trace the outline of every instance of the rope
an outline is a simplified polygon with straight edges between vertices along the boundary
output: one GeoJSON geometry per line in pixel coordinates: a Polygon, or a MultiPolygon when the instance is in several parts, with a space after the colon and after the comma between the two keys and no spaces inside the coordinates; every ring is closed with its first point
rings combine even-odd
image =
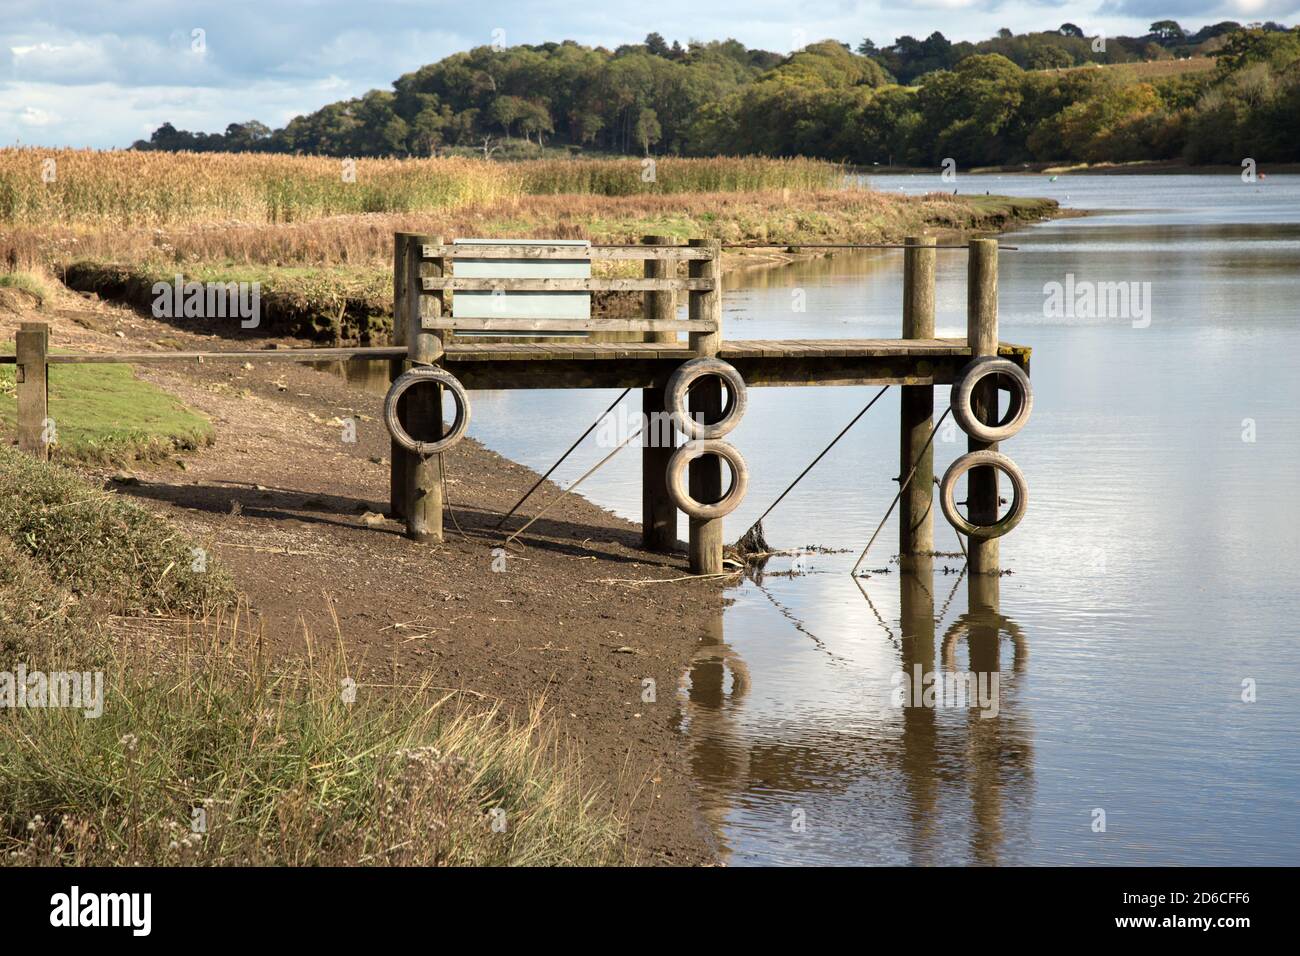
{"type": "Polygon", "coordinates": [[[889,386],[885,385],[852,420],[847,424],[835,438],[791,483],[749,528],[741,537],[741,541],[760,524],[784,498],[812,469],[857,422],[884,394],[889,386]]]}
{"type": "Polygon", "coordinates": [[[943,422],[951,412],[951,408],[948,408],[932,428],[931,432],[916,461],[906,478],[901,484],[899,490],[881,521],[851,571],[851,575],[855,575],[858,569],[878,535],[884,526],[908,485],[912,479],[920,462],[919,458],[930,446],[943,422]]]}
{"type": "Polygon", "coordinates": [[[632,389],[628,387],[614,401],[587,429],[569,448],[526,493],[523,497],[519,499],[506,515],[502,517],[495,527],[499,530],[504,524],[531,495],[540,487],[555,470],[597,426],[632,389]]]}
{"type": "Polygon", "coordinates": [[[531,519],[505,539],[502,545],[508,545],[511,541],[534,523],[553,506],[575,489],[588,477],[601,467],[632,441],[640,436],[642,430],[638,428],[632,435],[619,445],[604,458],[585,473],[571,485],[550,501],[531,519]]]}
{"type": "Polygon", "coordinates": [[[438,457],[439,463],[440,481],[442,488],[444,502],[455,526],[464,541],[469,542],[468,536],[464,531],[460,525],[450,498],[447,481],[444,456],[440,454],[438,457]]]}

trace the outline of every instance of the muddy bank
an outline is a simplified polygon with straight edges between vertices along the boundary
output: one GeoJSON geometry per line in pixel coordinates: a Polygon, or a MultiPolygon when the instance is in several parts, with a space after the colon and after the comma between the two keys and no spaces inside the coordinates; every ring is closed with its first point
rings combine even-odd
{"type": "MultiPolygon", "coordinates": [[[[137,372],[211,418],[219,436],[211,448],[158,464],[136,463],[127,482],[119,469],[94,471],[108,489],[139,499],[207,542],[247,596],[269,654],[288,661],[307,653],[306,633],[320,646],[340,640],[364,687],[408,684],[421,674],[472,704],[501,703],[516,711],[544,698],[547,714],[584,754],[585,782],[602,787],[603,801],[628,813],[633,847],[648,864],[714,863],[714,842],[698,810],[686,756],[678,735],[678,685],[700,638],[723,612],[719,582],[685,580],[685,554],[650,555],[640,551],[640,529],[573,495],[535,524],[501,558],[496,523],[538,476],[467,439],[447,456],[448,534],[442,546],[422,547],[403,538],[403,525],[386,518],[389,440],[381,419],[381,398],[350,388],[333,375],[294,364],[253,362],[139,368],[137,372]],[[344,442],[344,418],[355,420],[357,442],[344,442]]],[[[103,303],[0,317],[3,335],[21,320],[50,321],[54,347],[107,352],[142,347],[170,328],[152,319],[103,303]]],[[[153,630],[155,639],[178,640],[176,622],[132,623],[153,630]]],[[[533,513],[559,489],[547,486],[522,510],[533,513]]],[[[181,333],[184,348],[213,347],[204,337],[181,333]]]]}

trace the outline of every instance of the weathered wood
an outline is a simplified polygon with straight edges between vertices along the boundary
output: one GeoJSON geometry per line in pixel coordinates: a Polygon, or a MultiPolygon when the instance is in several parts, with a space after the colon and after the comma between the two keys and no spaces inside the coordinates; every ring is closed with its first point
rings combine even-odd
{"type": "MultiPolygon", "coordinates": [[[[667,488],[667,467],[676,443],[676,430],[667,420],[664,388],[656,387],[642,390],[642,410],[649,434],[642,437],[642,530],[643,548],[660,552],[673,550],[677,544],[677,512],[667,488]]],[[[643,318],[647,343],[669,345],[677,343],[677,327],[699,324],[676,320],[676,294],[671,291],[645,291],[643,295],[643,318]]],[[[672,275],[676,261],[663,258],[647,258],[643,268],[645,278],[667,278],[672,275]]],[[[672,240],[663,236],[645,236],[642,241],[649,246],[665,247],[672,240]]]]}
{"type": "MultiPolygon", "coordinates": [[[[736,340],[723,342],[718,355],[729,361],[744,361],[756,358],[846,358],[879,359],[891,356],[916,361],[920,381],[930,381],[923,369],[924,362],[971,355],[966,339],[904,340],[896,339],[853,340],[736,340]]],[[[54,353],[47,356],[47,364],[149,364],[160,362],[252,361],[331,362],[355,358],[384,360],[407,357],[409,349],[404,345],[191,352],[156,352],[54,353]]],[[[561,342],[504,343],[500,342],[469,342],[444,345],[449,361],[521,361],[541,358],[570,360],[595,359],[612,349],[633,357],[644,357],[645,351],[666,353],[660,357],[680,361],[691,348],[686,343],[654,344],[635,342],[593,342],[577,337],[561,342]]],[[[1001,342],[998,354],[1030,369],[1030,347],[1001,342]]],[[[870,384],[877,379],[857,376],[833,384],[870,384]]],[[[16,364],[15,355],[0,354],[0,364],[16,364]]],[[[760,384],[796,384],[792,376],[760,384]]],[[[949,380],[934,378],[934,384],[947,384],[949,380]]]]}
{"type": "MultiPolygon", "coordinates": [[[[478,343],[449,346],[445,364],[468,389],[559,388],[662,388],[674,368],[695,354],[688,344],[572,342],[568,344],[478,343]]],[[[719,355],[738,369],[750,387],[901,385],[950,385],[969,360],[969,348],[922,350],[904,356],[891,349],[887,354],[837,355],[818,353],[795,357],[757,343],[725,343],[719,355]]],[[[1001,354],[1023,366],[1028,363],[1027,350],[1008,345],[1001,354]]]]}
{"type": "MultiPolygon", "coordinates": [[[[690,332],[690,348],[698,356],[717,355],[720,347],[722,315],[720,281],[720,240],[690,239],[690,246],[712,249],[715,254],[708,259],[690,261],[688,267],[691,278],[706,288],[691,291],[689,298],[689,317],[694,320],[710,320],[716,323],[718,332],[690,332]]],[[[695,574],[713,574],[722,572],[723,519],[702,520],[689,518],[689,568],[695,574]]],[[[723,494],[723,462],[714,455],[705,455],[690,462],[688,482],[691,495],[697,502],[712,503],[720,500],[723,494]]],[[[715,377],[705,377],[690,390],[690,412],[694,415],[703,415],[706,421],[716,421],[723,412],[722,383],[715,377]]]]}
{"type": "Polygon", "coordinates": [[[711,278],[670,278],[664,279],[620,278],[478,278],[446,276],[423,278],[422,288],[426,291],[467,291],[490,292],[499,289],[506,292],[517,291],[587,292],[594,291],[670,291],[674,290],[705,291],[712,288],[715,280],[711,278]]]}
{"type": "Polygon", "coordinates": [[[660,245],[650,248],[643,246],[595,245],[585,248],[562,245],[501,244],[480,246],[426,245],[421,249],[425,258],[524,259],[555,259],[568,260],[589,258],[595,260],[643,260],[648,259],[674,261],[708,258],[713,254],[708,250],[682,246],[660,245]]]}
{"type": "MultiPolygon", "coordinates": [[[[425,329],[452,329],[460,331],[489,331],[586,332],[650,332],[662,336],[647,340],[675,342],[677,331],[713,331],[716,326],[710,321],[657,320],[622,318],[571,319],[515,317],[495,318],[457,318],[445,314],[439,318],[425,320],[425,329]]],[[[672,295],[668,293],[646,292],[645,295],[672,295]]]]}
{"type": "MultiPolygon", "coordinates": [[[[174,361],[202,363],[209,361],[245,361],[332,362],[354,358],[371,359],[389,359],[403,357],[407,354],[406,346],[376,347],[359,347],[302,348],[254,350],[228,350],[201,352],[177,352],[167,351],[147,352],[55,353],[48,356],[48,364],[143,364],[174,361]]],[[[7,356],[0,356],[0,364],[4,364],[7,356]]]]}
{"type": "Polygon", "coordinates": [[[47,430],[48,408],[48,375],[47,362],[49,329],[47,323],[23,322],[16,334],[15,346],[16,368],[16,401],[18,449],[42,460],[48,459],[49,434],[47,430]]]}
{"type": "MultiPolygon", "coordinates": [[[[394,294],[393,319],[391,340],[393,345],[402,347],[402,354],[389,359],[389,382],[393,382],[406,370],[406,333],[409,321],[404,308],[407,302],[406,285],[407,270],[406,262],[409,233],[396,233],[394,237],[394,255],[393,266],[394,294]]],[[[406,513],[406,487],[411,464],[407,459],[408,452],[390,437],[390,517],[404,520],[406,513]]],[[[406,396],[402,395],[398,404],[398,418],[403,427],[410,427],[406,396]]]]}
{"type": "MultiPolygon", "coordinates": [[[[900,402],[900,483],[916,468],[899,501],[899,544],[900,566],[905,570],[912,568],[918,557],[934,551],[933,520],[933,445],[929,441],[933,415],[933,385],[911,385],[902,387],[900,402]]],[[[905,340],[934,338],[935,328],[935,239],[931,237],[908,237],[904,256],[904,274],[902,335],[905,340]]]]}
{"type": "MultiPolygon", "coordinates": [[[[437,332],[424,328],[424,319],[445,312],[443,294],[421,295],[421,283],[424,278],[441,276],[446,266],[445,260],[424,260],[420,253],[422,244],[441,244],[441,238],[411,237],[404,262],[407,273],[404,306],[408,323],[407,338],[409,359],[412,365],[432,365],[443,357],[443,344],[437,332]]],[[[406,513],[407,538],[423,543],[442,542],[443,535],[442,455],[408,455],[406,513]]],[[[409,434],[417,440],[434,442],[443,434],[442,389],[435,385],[422,385],[408,391],[409,434]]]]}
{"type": "MultiPolygon", "coordinates": [[[[998,354],[998,246],[995,239],[977,239],[970,242],[968,269],[968,341],[972,356],[998,354]]],[[[967,505],[969,519],[976,524],[993,524],[998,518],[998,472],[992,467],[979,467],[968,472],[967,505]]],[[[972,575],[995,573],[999,570],[1000,552],[998,539],[972,539],[968,543],[969,564],[972,575]]],[[[972,411],[981,421],[992,422],[996,420],[998,408],[996,377],[990,376],[978,386],[972,398],[972,411]]],[[[968,451],[996,449],[999,445],[968,438],[968,451]]]]}

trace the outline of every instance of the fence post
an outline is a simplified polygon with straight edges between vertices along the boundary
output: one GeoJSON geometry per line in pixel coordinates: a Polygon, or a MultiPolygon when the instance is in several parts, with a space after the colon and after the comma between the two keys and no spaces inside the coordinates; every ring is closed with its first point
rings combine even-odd
{"type": "Polygon", "coordinates": [[[15,372],[18,443],[20,450],[31,454],[40,460],[48,460],[48,435],[46,431],[46,422],[48,418],[48,380],[47,376],[48,324],[39,322],[22,322],[15,338],[16,364],[15,372]]]}
{"type": "MultiPolygon", "coordinates": [[[[900,482],[906,480],[914,465],[916,470],[899,503],[899,552],[901,569],[909,569],[921,555],[933,552],[933,446],[928,442],[934,410],[932,385],[902,386],[900,406],[900,482]]],[[[935,336],[935,282],[936,240],[932,237],[909,237],[904,242],[903,339],[929,339],[935,336]]]]}
{"type": "MultiPolygon", "coordinates": [[[[713,280],[711,290],[689,291],[689,317],[693,320],[709,320],[715,323],[717,332],[690,332],[690,344],[697,356],[717,356],[722,338],[721,241],[711,239],[690,239],[690,246],[707,248],[712,256],[706,260],[689,260],[689,277],[713,280]]],[[[689,568],[694,574],[713,574],[722,572],[723,519],[704,520],[689,518],[689,568]]],[[[688,483],[692,498],[704,504],[719,501],[723,495],[722,476],[723,462],[714,455],[705,455],[690,462],[688,483]]],[[[706,421],[718,421],[723,410],[721,381],[713,377],[704,377],[691,389],[689,411],[694,416],[703,416],[706,421]]]]}
{"type": "MultiPolygon", "coordinates": [[[[667,467],[676,443],[676,430],[670,425],[666,425],[665,390],[660,386],[641,389],[642,408],[646,431],[642,438],[642,539],[644,549],[661,552],[674,550],[677,543],[677,511],[667,489],[667,467]]],[[[676,293],[670,291],[647,291],[643,293],[643,317],[647,320],[670,321],[676,317],[676,293]]],[[[669,278],[676,274],[675,261],[652,257],[644,262],[644,277],[649,278],[669,278]]],[[[677,342],[677,334],[671,331],[653,331],[645,333],[645,341],[667,344],[677,342]]],[[[644,244],[661,246],[673,243],[669,237],[649,235],[642,238],[644,244]]]]}
{"type": "MultiPolygon", "coordinates": [[[[427,260],[423,259],[423,244],[442,245],[442,238],[412,235],[408,237],[405,261],[405,313],[407,320],[408,358],[412,365],[432,365],[443,357],[444,349],[440,334],[423,328],[422,317],[436,318],[444,314],[445,292],[423,293],[421,280],[425,276],[439,277],[445,275],[447,260],[443,258],[427,260]]],[[[405,506],[408,538],[423,543],[434,543],[443,541],[442,454],[428,456],[408,455],[405,506]]],[[[443,433],[442,390],[440,386],[426,384],[410,390],[407,412],[410,422],[409,434],[418,441],[436,441],[443,433]]]]}
{"type": "MultiPolygon", "coordinates": [[[[393,275],[393,323],[390,343],[395,346],[407,344],[407,327],[409,320],[406,311],[406,257],[410,234],[394,233],[393,275]]],[[[408,453],[395,440],[390,440],[390,516],[395,519],[403,519],[406,513],[406,485],[409,468],[408,453]]],[[[391,385],[405,370],[406,359],[395,358],[389,360],[389,380],[391,385]]],[[[402,395],[398,404],[398,419],[409,432],[406,396],[402,395]]]]}
{"type": "MultiPolygon", "coordinates": [[[[969,242],[968,283],[968,342],[973,357],[998,354],[998,245],[995,239],[976,239],[969,242]]],[[[968,473],[967,507],[970,520],[978,524],[993,524],[997,519],[999,500],[997,469],[990,467],[978,467],[968,473]]],[[[970,538],[968,546],[969,563],[971,574],[995,573],[999,570],[999,540],[970,538]]],[[[998,397],[996,377],[991,375],[978,385],[972,397],[972,412],[981,421],[991,423],[997,421],[998,397]]],[[[968,438],[968,450],[972,452],[985,449],[997,450],[998,444],[968,438]]]]}

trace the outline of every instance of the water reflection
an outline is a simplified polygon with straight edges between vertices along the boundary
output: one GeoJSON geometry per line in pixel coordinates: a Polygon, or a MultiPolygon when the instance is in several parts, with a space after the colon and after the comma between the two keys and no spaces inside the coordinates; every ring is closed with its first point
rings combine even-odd
{"type": "MultiPolygon", "coordinates": [[[[839,700],[819,701],[835,718],[812,727],[784,712],[802,707],[801,701],[774,707],[769,687],[758,701],[748,664],[727,641],[720,617],[704,634],[682,689],[683,724],[694,743],[692,765],[704,797],[704,811],[732,864],[758,861],[937,864],[1021,862],[1033,793],[1033,752],[1030,728],[1016,686],[1028,663],[1028,643],[1020,624],[1001,612],[998,576],[959,574],[939,605],[934,560],[929,557],[895,578],[852,579],[881,627],[870,629],[870,642],[886,651],[856,684],[856,714],[844,711],[839,700]],[[934,696],[917,694],[898,701],[897,688],[924,675],[927,687],[948,688],[934,696]],[[965,580],[968,609],[942,628],[954,592],[965,580]],[[1012,644],[1011,670],[1002,673],[1001,636],[1012,644]],[[977,691],[973,673],[982,674],[994,703],[977,691]],[[953,692],[962,687],[973,688],[964,703],[953,692]],[[890,617],[880,616],[880,604],[898,608],[890,617]],[[772,718],[753,725],[756,714],[772,718]]],[[[758,572],[747,583],[793,624],[830,666],[854,670],[854,661],[831,650],[796,613],[768,592],[768,584],[792,578],[758,572]]],[[[783,670],[760,650],[766,680],[783,670]]],[[[783,680],[777,693],[792,691],[783,680]]]]}

